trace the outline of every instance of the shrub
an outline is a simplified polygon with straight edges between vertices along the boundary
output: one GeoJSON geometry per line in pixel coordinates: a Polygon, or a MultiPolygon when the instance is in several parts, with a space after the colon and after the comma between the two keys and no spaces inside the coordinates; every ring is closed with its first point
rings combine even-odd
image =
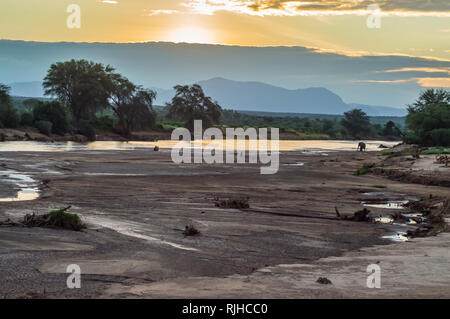
{"type": "Polygon", "coordinates": [[[425,150],[420,153],[423,155],[435,155],[450,154],[450,148],[439,147],[435,147],[433,148],[432,148],[425,150]]]}
{"type": "Polygon", "coordinates": [[[32,114],[30,113],[23,113],[21,116],[21,120],[20,122],[22,126],[32,126],[34,121],[34,118],[32,114]]]}
{"type": "Polygon", "coordinates": [[[92,120],[91,123],[95,128],[104,131],[112,131],[117,123],[117,119],[112,116],[108,115],[101,115],[92,120]]]}
{"type": "Polygon", "coordinates": [[[3,125],[4,127],[11,128],[15,128],[19,125],[20,121],[20,117],[16,108],[10,104],[0,104],[0,121],[3,125]]]}
{"type": "Polygon", "coordinates": [[[43,120],[41,121],[37,121],[35,124],[36,128],[40,131],[39,132],[45,135],[50,136],[52,133],[53,124],[52,123],[48,121],[43,120]]]}
{"type": "Polygon", "coordinates": [[[79,231],[86,227],[82,222],[80,217],[76,214],[67,212],[64,210],[56,210],[50,212],[47,214],[43,215],[43,218],[47,220],[48,226],[77,231],[79,231]]]}
{"type": "Polygon", "coordinates": [[[34,107],[33,112],[34,117],[35,121],[47,121],[52,123],[52,132],[59,135],[63,135],[70,130],[70,126],[66,110],[64,106],[60,103],[56,101],[52,101],[50,102],[40,102],[34,107]]]}
{"type": "Polygon", "coordinates": [[[357,176],[364,175],[370,172],[370,169],[363,167],[364,168],[360,168],[355,171],[354,175],[357,176]]]}
{"type": "Polygon", "coordinates": [[[439,128],[441,129],[436,129],[432,130],[429,134],[432,145],[450,146],[450,128],[439,128]]]}
{"type": "Polygon", "coordinates": [[[184,235],[187,236],[195,236],[200,234],[200,231],[196,229],[193,225],[189,225],[187,226],[186,226],[184,231],[183,232],[184,235]]]}
{"type": "Polygon", "coordinates": [[[89,141],[95,141],[96,139],[96,133],[95,129],[92,124],[91,124],[87,121],[80,121],[77,125],[77,129],[78,133],[87,137],[89,141]]]}

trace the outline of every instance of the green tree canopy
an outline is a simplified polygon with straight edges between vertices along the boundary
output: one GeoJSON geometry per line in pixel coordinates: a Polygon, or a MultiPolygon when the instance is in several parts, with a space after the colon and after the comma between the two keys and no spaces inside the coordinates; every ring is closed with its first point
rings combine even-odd
{"type": "Polygon", "coordinates": [[[371,125],[370,120],[366,113],[359,109],[354,109],[344,113],[344,117],[341,121],[341,124],[352,137],[357,139],[369,136],[371,132],[371,125]]]}
{"type": "Polygon", "coordinates": [[[450,92],[443,89],[429,89],[423,92],[422,92],[418,99],[412,104],[408,106],[408,110],[409,114],[423,111],[426,106],[436,104],[450,104],[450,92]]]}
{"type": "Polygon", "coordinates": [[[70,130],[70,126],[67,114],[66,109],[60,102],[56,101],[44,102],[38,101],[36,106],[33,109],[33,117],[36,122],[41,122],[43,121],[52,123],[51,130],[53,134],[63,135],[70,130]]]}
{"type": "Polygon", "coordinates": [[[443,90],[439,90],[429,89],[421,94],[417,101],[413,105],[408,107],[408,111],[409,113],[406,120],[407,127],[410,131],[405,138],[405,142],[418,144],[426,146],[446,146],[450,145],[450,92],[443,90]]]}
{"type": "Polygon", "coordinates": [[[156,92],[141,87],[134,84],[124,77],[115,74],[114,79],[114,85],[111,92],[110,105],[119,120],[119,125],[124,133],[129,134],[133,129],[140,128],[153,128],[155,125],[156,115],[153,109],[153,101],[156,97],[156,92]]]}
{"type": "Polygon", "coordinates": [[[87,120],[92,119],[97,111],[108,106],[108,100],[113,84],[114,68],[90,61],[84,60],[73,60],[65,62],[59,62],[51,65],[43,84],[46,95],[55,96],[69,108],[77,122],[83,119],[87,120]]]}
{"type": "Polygon", "coordinates": [[[0,83],[0,126],[2,126],[10,128],[14,128],[18,126],[20,121],[20,117],[16,108],[12,104],[11,98],[9,94],[10,87],[0,83]]]}
{"type": "Polygon", "coordinates": [[[4,105],[9,104],[11,103],[11,99],[9,94],[10,88],[9,86],[5,85],[0,83],[0,105],[4,105]]]}
{"type": "Polygon", "coordinates": [[[222,109],[217,102],[213,102],[211,98],[206,96],[205,95],[200,85],[195,84],[191,86],[187,85],[183,86],[179,85],[174,87],[176,93],[170,104],[167,104],[168,112],[168,116],[173,119],[178,119],[184,121],[186,128],[193,130],[194,126],[194,120],[203,120],[203,128],[219,123],[221,115],[222,109]]]}

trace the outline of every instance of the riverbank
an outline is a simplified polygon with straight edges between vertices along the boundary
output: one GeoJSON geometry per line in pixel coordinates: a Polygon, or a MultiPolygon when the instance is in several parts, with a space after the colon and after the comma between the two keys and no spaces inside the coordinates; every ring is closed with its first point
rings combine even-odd
{"type": "MultiPolygon", "coordinates": [[[[450,240],[447,234],[395,244],[382,236],[396,233],[399,227],[391,224],[361,223],[336,219],[335,206],[343,215],[350,215],[363,207],[362,202],[378,197],[377,192],[386,200],[400,200],[407,198],[448,197],[448,187],[411,183],[374,174],[355,176],[355,171],[363,166],[383,162],[387,158],[380,152],[280,152],[280,173],[273,175],[260,175],[259,165],[239,164],[193,164],[177,165],[172,162],[168,151],[155,152],[149,148],[130,151],[108,150],[61,152],[3,152],[1,158],[2,170],[26,174],[41,182],[39,199],[29,201],[0,203],[0,219],[18,219],[29,213],[42,213],[71,205],[72,211],[82,216],[88,227],[86,231],[76,232],[35,228],[0,228],[0,294],[10,297],[85,298],[190,297],[268,297],[299,298],[320,297],[399,297],[398,291],[409,297],[450,297],[450,278],[446,272],[450,257],[447,252],[450,240]],[[365,284],[367,265],[380,261],[382,270],[382,289],[368,289],[365,284]],[[82,269],[82,289],[69,290],[66,286],[66,266],[77,263],[82,269]],[[248,198],[250,209],[221,208],[216,206],[217,199],[248,198]],[[194,225],[202,234],[192,237],[183,236],[183,231],[186,225],[194,225]],[[333,285],[321,285],[315,282],[319,276],[332,280],[333,285]]],[[[368,206],[373,216],[385,215],[394,211],[408,211],[368,206]]],[[[10,185],[0,183],[1,190],[11,189],[10,185]]],[[[448,170],[442,169],[441,176],[448,176],[448,170]]],[[[391,169],[404,162],[391,163],[391,169]]],[[[419,159],[414,165],[422,165],[419,159]]]]}
{"type": "MultiPolygon", "coordinates": [[[[3,137],[4,141],[27,141],[50,142],[78,142],[85,143],[89,142],[88,137],[78,134],[71,134],[59,135],[53,134],[49,136],[41,133],[34,127],[21,127],[23,128],[13,129],[0,128],[0,137],[3,137]]],[[[98,131],[96,135],[96,141],[140,141],[147,142],[163,140],[170,140],[171,136],[172,130],[158,129],[160,130],[133,131],[128,137],[111,131],[98,131]]],[[[311,140],[324,140],[324,135],[316,134],[299,134],[282,130],[279,133],[279,139],[282,140],[300,141],[311,140]]],[[[369,138],[368,141],[374,141],[379,140],[376,138],[369,138]]],[[[338,140],[329,138],[328,140],[338,140]]]]}

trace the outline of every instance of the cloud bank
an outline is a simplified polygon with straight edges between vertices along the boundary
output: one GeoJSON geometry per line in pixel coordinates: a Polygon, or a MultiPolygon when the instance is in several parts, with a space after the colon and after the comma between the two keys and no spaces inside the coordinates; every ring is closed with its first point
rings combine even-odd
{"type": "Polygon", "coordinates": [[[199,14],[212,15],[220,11],[226,11],[241,14],[260,16],[305,16],[328,15],[366,15],[374,12],[373,5],[377,5],[380,9],[380,14],[386,16],[427,16],[450,17],[450,2],[447,0],[376,0],[308,0],[306,1],[280,0],[189,0],[181,3],[182,6],[189,9],[192,13],[199,14]]]}

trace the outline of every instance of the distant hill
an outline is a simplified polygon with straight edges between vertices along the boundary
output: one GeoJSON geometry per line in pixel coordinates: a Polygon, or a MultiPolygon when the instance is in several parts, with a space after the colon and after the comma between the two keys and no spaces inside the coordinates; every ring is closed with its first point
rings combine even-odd
{"type": "MultiPolygon", "coordinates": [[[[397,116],[401,117],[406,115],[406,110],[392,107],[355,104],[347,104],[342,100],[340,96],[325,88],[319,87],[291,90],[271,85],[261,82],[246,82],[234,81],[223,78],[217,77],[212,79],[198,82],[202,87],[207,95],[218,101],[220,105],[227,109],[246,111],[269,112],[294,113],[328,114],[335,115],[342,114],[350,109],[359,108],[371,116],[397,116]]],[[[43,97],[42,82],[21,82],[19,83],[11,83],[11,94],[15,96],[43,97]]],[[[151,88],[157,92],[157,99],[154,104],[163,105],[171,100],[174,95],[174,89],[169,89],[151,88]]]]}
{"type": "MultiPolygon", "coordinates": [[[[392,107],[378,106],[355,104],[347,104],[336,94],[325,88],[319,87],[291,90],[275,86],[260,82],[244,82],[234,81],[222,78],[213,78],[213,79],[198,82],[202,87],[207,95],[218,101],[220,105],[227,109],[251,111],[266,112],[299,113],[328,114],[342,114],[347,111],[354,108],[360,108],[370,116],[406,116],[406,110],[392,107]]],[[[165,103],[170,101],[174,94],[174,90],[166,90],[154,88],[158,93],[157,104],[163,105],[165,103]]]]}

